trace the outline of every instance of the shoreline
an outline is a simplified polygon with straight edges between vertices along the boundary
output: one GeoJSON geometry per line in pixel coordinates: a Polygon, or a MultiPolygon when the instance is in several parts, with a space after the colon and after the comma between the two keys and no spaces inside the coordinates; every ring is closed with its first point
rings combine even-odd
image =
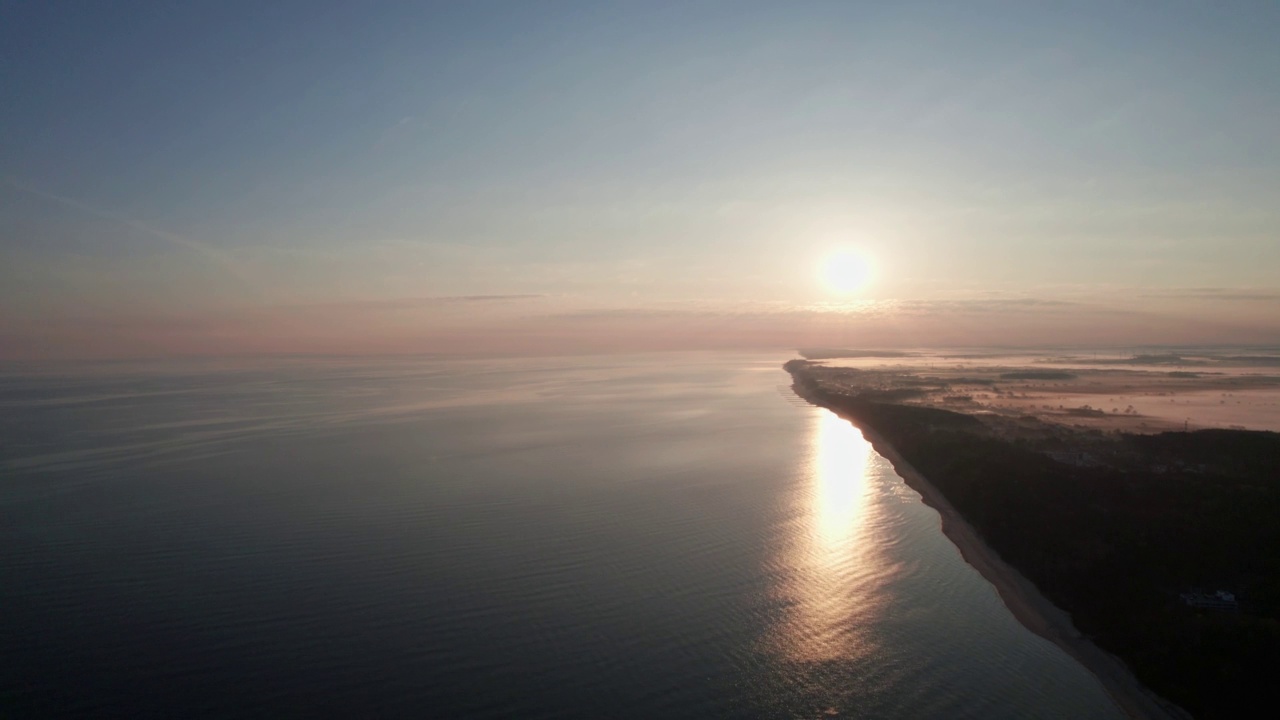
{"type": "Polygon", "coordinates": [[[1055,644],[1094,675],[1122,712],[1136,720],[1190,720],[1192,716],[1181,708],[1161,698],[1144,686],[1122,661],[1081,635],[1072,622],[1070,615],[1042,595],[1036,586],[1000,557],[938,490],[878,433],[846,415],[813,400],[797,386],[796,394],[814,405],[834,413],[855,426],[878,453],[887,459],[906,484],[921,495],[922,502],[939,513],[942,532],[959,550],[963,559],[994,587],[1002,601],[1018,622],[1035,634],[1055,644]]]}

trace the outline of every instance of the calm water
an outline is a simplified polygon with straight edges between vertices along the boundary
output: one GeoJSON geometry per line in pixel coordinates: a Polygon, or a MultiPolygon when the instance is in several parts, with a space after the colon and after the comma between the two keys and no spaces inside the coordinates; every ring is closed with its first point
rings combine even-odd
{"type": "Polygon", "coordinates": [[[647,357],[501,361],[344,361],[99,367],[0,375],[0,685],[3,717],[113,714],[120,717],[293,716],[488,718],[823,718],[827,717],[1056,718],[1120,717],[1096,681],[1062,652],[1023,629],[939,531],[938,520],[850,425],[789,395],[780,357],[664,355],[647,357]]]}

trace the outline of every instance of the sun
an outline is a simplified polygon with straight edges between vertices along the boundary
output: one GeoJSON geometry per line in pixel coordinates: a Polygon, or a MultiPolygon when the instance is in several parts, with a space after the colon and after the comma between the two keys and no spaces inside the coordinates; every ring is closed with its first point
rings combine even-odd
{"type": "Polygon", "coordinates": [[[852,294],[864,289],[870,282],[872,273],[871,262],[865,254],[851,250],[845,250],[829,256],[822,264],[821,273],[823,282],[830,291],[842,294],[852,294]]]}

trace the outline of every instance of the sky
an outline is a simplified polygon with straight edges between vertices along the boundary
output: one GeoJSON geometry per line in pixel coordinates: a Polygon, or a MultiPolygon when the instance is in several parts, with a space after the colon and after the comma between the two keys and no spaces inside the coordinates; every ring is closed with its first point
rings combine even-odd
{"type": "Polygon", "coordinates": [[[600,2],[22,2],[0,3],[0,360],[273,353],[552,353],[834,345],[876,346],[1280,344],[1280,2],[1252,2],[600,2]],[[832,258],[854,259],[863,282],[831,282],[832,258]]]}

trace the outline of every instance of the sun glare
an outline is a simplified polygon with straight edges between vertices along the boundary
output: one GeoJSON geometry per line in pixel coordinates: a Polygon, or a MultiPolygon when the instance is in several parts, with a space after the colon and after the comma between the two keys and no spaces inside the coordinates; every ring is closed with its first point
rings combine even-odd
{"type": "Polygon", "coordinates": [[[854,293],[863,289],[869,284],[871,277],[871,265],[867,256],[859,252],[845,250],[829,257],[823,262],[821,275],[824,283],[829,290],[842,294],[854,293]]]}

